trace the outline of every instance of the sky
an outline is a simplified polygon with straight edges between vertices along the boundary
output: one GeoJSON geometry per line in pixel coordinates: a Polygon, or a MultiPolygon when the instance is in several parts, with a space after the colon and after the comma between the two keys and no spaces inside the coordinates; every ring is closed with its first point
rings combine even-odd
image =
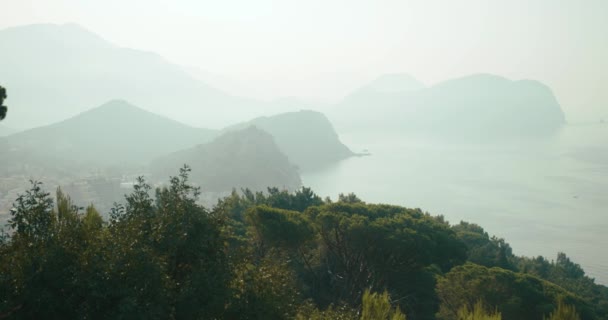
{"type": "Polygon", "coordinates": [[[533,79],[541,81],[552,88],[570,121],[595,121],[599,116],[608,119],[608,1],[604,0],[365,0],[172,0],[0,0],[0,28],[38,23],[76,23],[120,46],[156,52],[172,62],[186,67],[211,83],[233,93],[261,99],[273,99],[283,97],[298,97],[318,102],[334,103],[354,89],[383,74],[390,73],[407,73],[430,85],[452,78],[478,73],[493,73],[513,79],[533,79]]]}

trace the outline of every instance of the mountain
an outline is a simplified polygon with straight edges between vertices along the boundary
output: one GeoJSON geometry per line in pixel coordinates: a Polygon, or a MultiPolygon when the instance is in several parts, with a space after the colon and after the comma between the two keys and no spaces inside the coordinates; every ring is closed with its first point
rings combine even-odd
{"type": "Polygon", "coordinates": [[[319,112],[307,110],[302,110],[298,112],[291,112],[279,114],[274,116],[257,118],[225,129],[227,131],[236,130],[251,126],[255,126],[271,134],[279,147],[287,156],[289,160],[304,170],[316,168],[322,166],[353,156],[353,152],[340,141],[338,135],[330,122],[325,115],[319,112]]]}
{"type": "Polygon", "coordinates": [[[191,127],[149,112],[132,105],[123,100],[113,100],[98,107],[61,122],[47,126],[35,128],[14,134],[4,138],[9,147],[10,152],[15,154],[24,153],[44,159],[54,159],[66,164],[73,163],[103,165],[128,164],[140,164],[145,163],[158,156],[196,145],[211,140],[216,133],[210,130],[191,127]]]}
{"type": "Polygon", "coordinates": [[[18,131],[18,130],[8,127],[2,124],[0,124],[0,137],[9,135],[14,133],[18,131]]]}
{"type": "Polygon", "coordinates": [[[479,74],[446,81],[430,87],[417,90],[408,90],[384,92],[368,89],[355,92],[344,99],[333,111],[338,126],[347,130],[376,129],[384,130],[391,129],[432,135],[447,138],[484,139],[542,135],[553,133],[565,123],[565,118],[560,106],[550,88],[538,81],[526,80],[514,81],[494,75],[479,74]]]}
{"type": "Polygon", "coordinates": [[[112,99],[125,99],[150,111],[189,124],[204,127],[219,127],[258,116],[266,111],[264,103],[232,96],[209,86],[193,77],[181,67],[173,64],[154,53],[119,47],[75,24],[56,25],[52,23],[0,29],[0,69],[2,73],[2,85],[7,88],[11,103],[11,121],[20,127],[28,128],[57,122],[112,99]]]}
{"type": "Polygon", "coordinates": [[[249,188],[253,190],[265,191],[267,187],[277,187],[292,190],[300,187],[301,181],[296,168],[290,163],[285,155],[281,152],[270,134],[253,126],[243,129],[225,133],[209,143],[173,153],[159,158],[152,162],[151,171],[155,179],[164,182],[168,176],[175,175],[176,170],[187,163],[192,169],[190,177],[192,181],[202,186],[203,191],[211,191],[216,192],[229,191],[233,188],[249,188]]]}

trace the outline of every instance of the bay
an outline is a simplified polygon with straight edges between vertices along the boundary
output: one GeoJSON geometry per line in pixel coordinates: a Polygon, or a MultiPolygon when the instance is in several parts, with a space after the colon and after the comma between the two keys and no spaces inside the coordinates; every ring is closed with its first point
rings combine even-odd
{"type": "Polygon", "coordinates": [[[503,238],[511,245],[515,254],[529,256],[541,255],[554,260],[559,252],[565,253],[599,283],[608,284],[608,162],[608,125],[589,124],[585,125],[569,125],[553,136],[540,139],[483,144],[443,142],[423,137],[414,137],[404,134],[341,134],[341,140],[355,151],[369,150],[370,156],[349,158],[329,167],[312,172],[302,172],[303,183],[320,195],[337,199],[337,194],[353,192],[363,200],[372,203],[385,203],[420,208],[434,215],[444,215],[453,225],[462,220],[479,224],[490,234],[503,238]]]}

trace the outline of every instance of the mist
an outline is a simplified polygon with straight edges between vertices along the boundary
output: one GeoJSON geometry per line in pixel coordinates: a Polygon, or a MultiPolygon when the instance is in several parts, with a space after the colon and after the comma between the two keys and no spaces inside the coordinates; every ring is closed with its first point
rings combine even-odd
{"type": "Polygon", "coordinates": [[[0,123],[0,254],[0,309],[10,317],[35,318],[44,316],[101,318],[358,319],[373,305],[384,305],[386,314],[412,319],[452,319],[475,308],[499,312],[498,319],[541,319],[573,307],[581,319],[605,319],[608,314],[608,221],[608,87],[608,3],[604,1],[409,1],[224,1],[85,1],[77,0],[23,1],[3,0],[0,9],[12,13],[0,20],[0,85],[7,94],[0,102],[7,115],[0,123]]]}

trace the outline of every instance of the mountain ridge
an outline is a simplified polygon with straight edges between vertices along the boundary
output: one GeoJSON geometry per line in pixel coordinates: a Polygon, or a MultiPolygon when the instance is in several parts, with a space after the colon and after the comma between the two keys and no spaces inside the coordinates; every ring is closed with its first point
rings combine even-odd
{"type": "Polygon", "coordinates": [[[136,105],[145,106],[146,110],[192,125],[219,128],[238,121],[244,121],[264,113],[273,107],[261,101],[234,96],[212,87],[196,79],[182,68],[155,53],[116,46],[94,33],[78,25],[39,24],[8,28],[0,31],[0,68],[3,72],[3,85],[10,89],[11,103],[14,107],[10,116],[20,127],[29,128],[53,123],[67,118],[86,110],[89,106],[101,104],[109,100],[118,98],[130,101],[136,105]]]}
{"type": "Polygon", "coordinates": [[[247,188],[259,191],[265,191],[267,187],[277,187],[289,190],[294,190],[301,186],[301,180],[296,168],[276,144],[272,135],[254,126],[250,126],[243,129],[226,132],[216,138],[212,141],[156,158],[150,163],[150,169],[155,179],[160,181],[164,180],[175,171],[175,168],[186,164],[192,168],[191,179],[203,188],[203,191],[226,192],[234,189],[247,188]]]}
{"type": "Polygon", "coordinates": [[[332,111],[332,118],[341,129],[350,130],[375,130],[382,129],[404,131],[414,134],[426,134],[445,139],[465,139],[470,140],[519,137],[551,134],[566,123],[564,114],[551,89],[541,82],[527,79],[514,81],[501,76],[489,74],[475,74],[447,80],[419,90],[409,91],[398,91],[385,93],[368,90],[358,90],[347,96],[332,111]]]}
{"type": "Polygon", "coordinates": [[[310,110],[302,110],[294,112],[287,112],[274,115],[260,117],[225,128],[223,131],[227,132],[251,126],[255,126],[271,134],[279,147],[288,157],[291,161],[303,170],[316,169],[354,155],[352,151],[341,142],[338,135],[329,119],[321,112],[310,110]]]}
{"type": "Polygon", "coordinates": [[[112,100],[104,104],[57,123],[20,132],[3,138],[10,144],[12,149],[23,150],[31,150],[42,156],[54,156],[72,163],[72,153],[78,153],[79,162],[89,162],[101,165],[124,163],[144,163],[156,156],[208,141],[216,134],[213,130],[195,128],[139,108],[123,100],[112,100]]]}

